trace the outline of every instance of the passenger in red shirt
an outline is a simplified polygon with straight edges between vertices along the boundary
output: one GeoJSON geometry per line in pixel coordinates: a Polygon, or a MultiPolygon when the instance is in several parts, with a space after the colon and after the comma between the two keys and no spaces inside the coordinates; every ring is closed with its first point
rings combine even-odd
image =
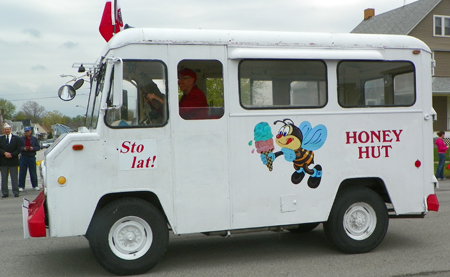
{"type": "Polygon", "coordinates": [[[182,92],[183,90],[183,95],[179,103],[180,112],[180,116],[185,119],[206,118],[207,114],[207,100],[205,94],[199,89],[195,83],[197,79],[196,73],[190,69],[186,68],[178,72],[178,84],[182,92]]]}
{"type": "MultiPolygon", "coordinates": [[[[186,68],[178,72],[178,84],[182,92],[183,90],[183,95],[180,100],[179,105],[179,112],[181,117],[185,119],[196,119],[207,118],[208,114],[208,109],[207,100],[205,94],[199,89],[195,83],[197,79],[196,73],[190,69],[186,68]]],[[[150,93],[145,97],[149,101],[153,101],[153,99],[157,99],[163,104],[166,102],[164,100],[154,94],[150,93]]]]}

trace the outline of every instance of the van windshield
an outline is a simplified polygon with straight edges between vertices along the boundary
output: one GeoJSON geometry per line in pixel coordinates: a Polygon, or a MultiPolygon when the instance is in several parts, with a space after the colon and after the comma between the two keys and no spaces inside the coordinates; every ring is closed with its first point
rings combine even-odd
{"type": "Polygon", "coordinates": [[[99,69],[95,71],[91,78],[91,88],[87,110],[86,117],[86,127],[90,129],[96,129],[99,115],[101,95],[103,90],[104,86],[106,71],[106,64],[102,64],[99,69]]]}

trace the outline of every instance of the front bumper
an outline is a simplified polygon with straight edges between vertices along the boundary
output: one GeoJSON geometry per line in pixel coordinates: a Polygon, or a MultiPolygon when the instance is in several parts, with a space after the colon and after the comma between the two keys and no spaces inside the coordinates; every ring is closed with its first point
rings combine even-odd
{"type": "Polygon", "coordinates": [[[45,213],[44,204],[45,200],[45,196],[44,191],[40,191],[42,192],[37,196],[35,200],[31,202],[24,198],[23,201],[22,212],[23,222],[24,238],[37,237],[46,237],[45,213]]]}

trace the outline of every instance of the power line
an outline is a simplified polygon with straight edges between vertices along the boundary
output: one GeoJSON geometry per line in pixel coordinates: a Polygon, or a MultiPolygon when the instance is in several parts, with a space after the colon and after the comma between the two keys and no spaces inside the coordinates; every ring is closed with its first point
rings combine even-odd
{"type": "MultiPolygon", "coordinates": [[[[13,102],[11,101],[17,101],[34,100],[45,99],[56,98],[60,98],[57,96],[50,96],[46,97],[41,97],[33,98],[17,99],[11,100],[5,99],[5,100],[13,102]]],[[[89,94],[76,94],[79,96],[84,96],[89,94]]],[[[1,95],[0,97],[1,99],[1,95]]]]}
{"type": "MultiPolygon", "coordinates": [[[[36,93],[24,93],[18,94],[14,93],[14,94],[9,93],[7,94],[0,94],[0,97],[10,96],[12,95],[16,96],[29,95],[36,95],[36,93]]],[[[47,93],[39,93],[42,94],[49,94],[53,95],[56,93],[54,92],[49,92],[47,93]]],[[[78,94],[79,95],[86,95],[85,94],[80,94],[82,93],[78,94]]],[[[88,90],[90,89],[86,89],[84,90],[88,90]]]]}
{"type": "Polygon", "coordinates": [[[8,100],[9,101],[17,101],[32,100],[44,99],[53,98],[57,98],[57,96],[53,96],[49,97],[51,96],[47,97],[33,98],[20,99],[8,100]]]}
{"type": "MultiPolygon", "coordinates": [[[[23,93],[21,94],[13,94],[15,96],[17,96],[21,95],[19,96],[26,95],[36,95],[36,93],[23,93]]],[[[0,94],[0,97],[9,96],[11,96],[12,94],[10,93],[6,94],[0,94]]],[[[50,94],[54,95],[54,93],[44,93],[46,94],[50,94]]]]}

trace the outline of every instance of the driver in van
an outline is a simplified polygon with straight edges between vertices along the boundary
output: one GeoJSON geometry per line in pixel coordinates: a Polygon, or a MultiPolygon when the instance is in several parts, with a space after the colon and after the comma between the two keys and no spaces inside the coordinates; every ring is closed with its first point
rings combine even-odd
{"type": "Polygon", "coordinates": [[[137,62],[135,63],[131,63],[128,71],[130,74],[130,79],[134,80],[138,89],[139,93],[142,94],[143,98],[147,104],[144,108],[145,118],[140,124],[149,120],[153,121],[153,123],[159,122],[165,120],[163,115],[165,110],[164,102],[165,104],[165,96],[159,89],[157,85],[149,75],[145,71],[145,66],[143,62],[137,62]],[[154,100],[149,100],[145,95],[152,94],[157,96],[154,100]]]}
{"type": "MultiPolygon", "coordinates": [[[[202,90],[199,89],[196,84],[197,77],[196,73],[192,70],[188,68],[184,68],[178,72],[178,83],[180,90],[184,93],[180,100],[179,105],[180,110],[179,111],[181,117],[185,119],[192,119],[207,118],[207,100],[205,95],[202,90]]],[[[165,102],[163,99],[152,93],[148,93],[146,97],[147,101],[153,101],[156,99],[164,104],[165,102]]]]}
{"type": "Polygon", "coordinates": [[[136,62],[136,67],[135,74],[133,78],[136,82],[139,90],[142,94],[146,100],[146,102],[150,102],[151,106],[157,109],[162,109],[164,103],[165,95],[163,95],[157,86],[149,75],[145,73],[143,66],[136,62]],[[157,96],[154,98],[158,101],[148,99],[145,95],[151,94],[157,96]]]}

